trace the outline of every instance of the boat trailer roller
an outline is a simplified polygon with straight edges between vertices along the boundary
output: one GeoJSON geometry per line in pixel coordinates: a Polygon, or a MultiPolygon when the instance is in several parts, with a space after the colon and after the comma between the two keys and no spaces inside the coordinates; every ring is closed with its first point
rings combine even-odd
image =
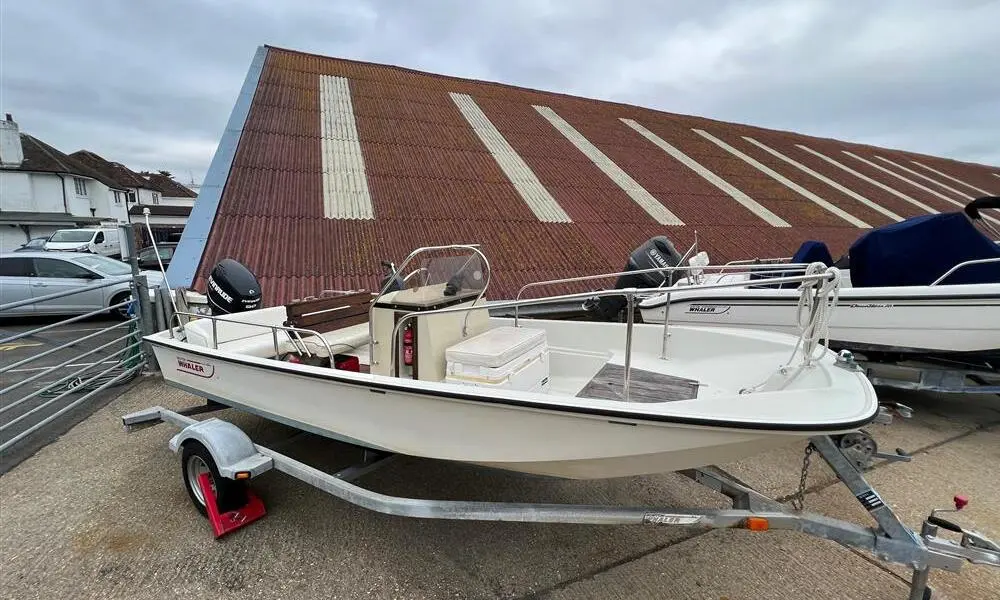
{"type": "MultiPolygon", "coordinates": [[[[359,447],[363,452],[362,462],[330,474],[253,442],[241,429],[229,422],[213,417],[198,421],[189,415],[229,408],[213,401],[205,405],[177,412],[157,406],[123,416],[125,431],[134,431],[166,421],[182,430],[169,441],[169,448],[185,457],[185,482],[195,504],[202,512],[215,501],[207,496],[222,492],[226,485],[260,477],[272,470],[282,472],[336,497],[366,509],[402,517],[433,519],[608,525],[672,526],[706,530],[736,527],[753,531],[784,530],[796,531],[869,553],[883,561],[903,565],[913,570],[908,600],[925,600],[933,597],[928,581],[931,568],[959,572],[966,562],[1000,567],[1000,546],[983,535],[937,516],[941,513],[961,510],[968,500],[956,495],[954,509],[935,509],[923,522],[919,534],[905,526],[863,476],[863,469],[834,436],[811,437],[806,453],[818,453],[876,522],[874,528],[807,512],[792,510],[744,485],[713,466],[679,471],[694,481],[730,498],[733,508],[720,510],[563,504],[433,500],[390,496],[361,487],[353,481],[391,461],[396,455],[359,447]],[[192,447],[201,447],[208,452],[190,453],[192,447]],[[944,538],[940,530],[948,531],[955,535],[944,538]],[[190,468],[195,462],[201,464],[201,470],[190,468]]],[[[216,529],[217,536],[253,521],[235,509],[228,528],[216,529]]],[[[218,518],[220,507],[209,507],[210,518],[218,518]]],[[[260,501],[251,494],[247,505],[260,505],[260,501]]]]}

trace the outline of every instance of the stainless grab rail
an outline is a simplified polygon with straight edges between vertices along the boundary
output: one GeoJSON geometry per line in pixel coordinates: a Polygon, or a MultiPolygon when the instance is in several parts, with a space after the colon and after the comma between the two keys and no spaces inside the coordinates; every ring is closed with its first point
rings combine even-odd
{"type": "MultiPolygon", "coordinates": [[[[626,288],[620,289],[604,290],[539,298],[491,303],[488,307],[472,305],[449,307],[427,311],[412,311],[404,313],[393,326],[390,339],[389,374],[394,372],[400,330],[408,320],[418,315],[423,316],[505,308],[563,302],[571,300],[623,295],[627,298],[630,309],[626,327],[626,334],[624,390],[625,401],[629,401],[630,368],[632,333],[634,325],[634,297],[639,294],[664,294],[661,288],[626,288]]],[[[767,280],[767,284],[818,281],[835,278],[832,272],[826,271],[820,274],[779,277],[767,280]]],[[[691,286],[685,289],[716,289],[746,286],[746,282],[731,282],[691,286]]],[[[666,332],[667,319],[665,318],[664,327],[666,332]]]]}
{"type": "MultiPolygon", "coordinates": [[[[175,338],[173,323],[176,318],[179,329],[184,330],[184,326],[180,322],[180,316],[194,317],[198,319],[208,319],[212,321],[213,349],[218,350],[217,327],[217,321],[242,325],[248,325],[269,329],[271,330],[276,359],[279,354],[279,347],[277,339],[277,331],[285,332],[290,342],[298,348],[296,341],[291,338],[290,332],[300,335],[304,333],[318,338],[326,349],[329,357],[334,356],[331,346],[323,336],[317,331],[308,329],[229,320],[221,316],[184,312],[176,312],[171,318],[171,322],[168,328],[171,338],[175,338]]],[[[299,337],[299,342],[306,343],[299,337]]],[[[311,355],[306,349],[305,353],[311,355]]]]}
{"type": "Polygon", "coordinates": [[[946,279],[954,273],[962,268],[973,265],[1000,262],[1000,258],[990,258],[986,259],[980,259],[965,261],[954,266],[936,280],[929,285],[931,286],[935,286],[946,279]]]}
{"type": "Polygon", "coordinates": [[[777,263],[784,261],[789,261],[794,257],[781,257],[777,258],[767,258],[761,259],[761,258],[738,260],[730,261],[724,264],[727,266],[734,265],[756,265],[754,264],[767,265],[777,263]]]}
{"type": "MultiPolygon", "coordinates": [[[[542,281],[528,283],[521,287],[514,300],[520,300],[523,292],[530,288],[559,284],[588,281],[620,276],[650,273],[658,273],[690,270],[690,266],[677,266],[673,267],[660,267],[630,271],[625,271],[542,281]]],[[[787,264],[763,264],[758,266],[762,270],[784,271],[789,270],[804,270],[810,265],[806,263],[789,263],[787,264]]],[[[732,270],[739,270],[744,269],[745,265],[710,265],[700,268],[705,269],[732,270]]],[[[662,294],[666,288],[658,287],[656,288],[643,288],[644,292],[662,294]]],[[[519,317],[517,308],[515,305],[514,320],[517,327],[519,317]]],[[[776,279],[767,279],[766,284],[776,283],[776,279]]],[[[594,297],[598,292],[588,292],[589,297],[594,297]]],[[[747,285],[748,282],[738,282],[738,285],[747,285]]],[[[704,285],[712,284],[698,284],[699,289],[704,285]]],[[[690,289],[690,285],[683,289],[690,289]]],[[[725,287],[731,287],[728,283],[725,287]]]]}

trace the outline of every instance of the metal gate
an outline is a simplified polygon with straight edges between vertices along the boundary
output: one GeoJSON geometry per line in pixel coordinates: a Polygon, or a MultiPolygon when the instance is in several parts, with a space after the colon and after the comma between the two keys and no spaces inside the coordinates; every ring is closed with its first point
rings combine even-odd
{"type": "Polygon", "coordinates": [[[158,288],[151,293],[137,266],[131,227],[124,227],[122,234],[127,240],[133,275],[98,280],[85,286],[0,305],[0,444],[1,472],[12,467],[11,460],[18,462],[24,456],[8,459],[8,453],[29,454],[73,424],[73,419],[89,414],[92,404],[112,396],[114,390],[138,377],[151,362],[141,336],[153,332],[162,318],[156,320],[150,297],[159,298],[158,288]],[[74,296],[83,297],[107,296],[106,288],[123,285],[123,280],[131,294],[122,301],[83,312],[75,309],[70,316],[11,318],[17,309],[74,296]]]}

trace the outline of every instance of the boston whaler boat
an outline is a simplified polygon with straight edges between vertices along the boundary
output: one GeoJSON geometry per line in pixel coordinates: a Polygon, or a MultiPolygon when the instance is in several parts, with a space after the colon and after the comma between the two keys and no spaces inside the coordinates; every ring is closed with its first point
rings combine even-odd
{"type": "MultiPolygon", "coordinates": [[[[685,262],[691,273],[663,285],[664,275],[645,275],[659,282],[663,289],[638,303],[643,323],[669,322],[726,327],[741,327],[790,333],[800,330],[800,320],[809,318],[809,311],[800,304],[796,284],[775,284],[767,278],[801,272],[814,260],[842,268],[843,284],[838,291],[837,309],[829,316],[829,346],[835,350],[847,349],[875,362],[930,361],[940,364],[960,365],[986,373],[1000,373],[1000,246],[990,238],[1000,239],[1000,234],[980,217],[979,210],[1000,207],[1000,197],[987,197],[971,202],[964,212],[920,216],[872,230],[855,241],[847,255],[835,263],[822,242],[806,241],[790,261],[784,259],[731,263],[712,271],[704,252],[685,262]],[[707,289],[694,283],[744,282],[744,286],[707,289]]],[[[657,246],[673,265],[682,261],[666,240],[657,240],[657,246]]],[[[635,284],[632,277],[624,281],[626,286],[635,284]]],[[[601,298],[601,304],[610,304],[613,299],[601,298]]]]}
{"type": "MultiPolygon", "coordinates": [[[[770,283],[798,283],[801,302],[810,312],[798,335],[741,329],[675,325],[667,326],[634,323],[636,296],[653,290],[605,290],[598,297],[624,296],[629,316],[624,323],[491,317],[493,310],[584,301],[592,292],[488,304],[483,300],[490,280],[489,263],[476,245],[416,249],[383,283],[379,293],[358,292],[294,301],[284,306],[260,309],[260,288],[254,276],[238,262],[225,258],[211,272],[207,294],[212,316],[178,310],[177,326],[148,336],[166,383],[208,399],[208,404],[178,412],[157,406],[122,416],[128,431],[166,421],[182,429],[168,444],[181,455],[183,482],[196,507],[208,517],[217,538],[264,516],[263,504],[244,483],[269,471],[280,471],[358,506],[392,515],[435,519],[631,525],[794,530],[854,547],[913,570],[909,599],[929,599],[928,575],[933,567],[957,572],[967,562],[1000,566],[1000,547],[985,537],[930,513],[918,534],[905,526],[861,474],[873,458],[908,459],[879,454],[858,428],[872,421],[888,422],[870,383],[848,353],[836,354],[819,343],[840,283],[839,271],[816,262],[799,275],[775,278],[770,283]],[[419,499],[388,496],[352,482],[399,454],[575,479],[593,479],[676,471],[732,500],[732,509],[697,509],[419,499]],[[190,415],[232,407],[361,448],[360,463],[331,474],[255,443],[240,428],[216,417],[198,421],[190,415]],[[780,445],[808,439],[800,488],[792,501],[795,513],[709,465],[741,459],[780,445]],[[809,454],[821,456],[876,522],[875,528],[801,511],[809,454]],[[426,261],[404,277],[405,269],[418,255],[426,261]],[[958,541],[937,535],[942,528],[956,533],[958,541]]],[[[694,285],[705,290],[735,284],[694,285]]],[[[967,501],[956,496],[956,510],[967,501]]]]}
{"type": "MultiPolygon", "coordinates": [[[[875,419],[879,408],[874,391],[858,369],[822,346],[791,336],[758,331],[684,327],[673,327],[670,358],[661,357],[662,327],[652,325],[544,320],[491,318],[483,302],[490,276],[486,258],[474,245],[415,250],[403,265],[435,251],[466,254],[429,258],[403,282],[401,271],[378,296],[363,292],[257,309],[261,291],[254,277],[237,262],[225,259],[207,281],[210,305],[224,315],[197,319],[148,337],[167,383],[211,399],[327,436],[378,450],[568,478],[604,478],[678,470],[731,460],[812,435],[850,432],[875,419]]],[[[836,269],[792,277],[793,282],[824,283],[830,296],[836,269]]],[[[828,298],[804,291],[809,303],[829,305],[828,298]]],[[[523,301],[536,304],[561,298],[523,301]]]]}

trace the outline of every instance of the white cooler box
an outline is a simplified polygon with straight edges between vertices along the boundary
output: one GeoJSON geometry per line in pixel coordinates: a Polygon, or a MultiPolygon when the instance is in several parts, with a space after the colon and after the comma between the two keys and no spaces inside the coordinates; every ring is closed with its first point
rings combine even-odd
{"type": "Polygon", "coordinates": [[[549,352],[547,347],[545,330],[522,327],[503,326],[488,331],[449,347],[446,351],[446,382],[513,390],[543,392],[547,391],[549,375],[549,352]]]}

